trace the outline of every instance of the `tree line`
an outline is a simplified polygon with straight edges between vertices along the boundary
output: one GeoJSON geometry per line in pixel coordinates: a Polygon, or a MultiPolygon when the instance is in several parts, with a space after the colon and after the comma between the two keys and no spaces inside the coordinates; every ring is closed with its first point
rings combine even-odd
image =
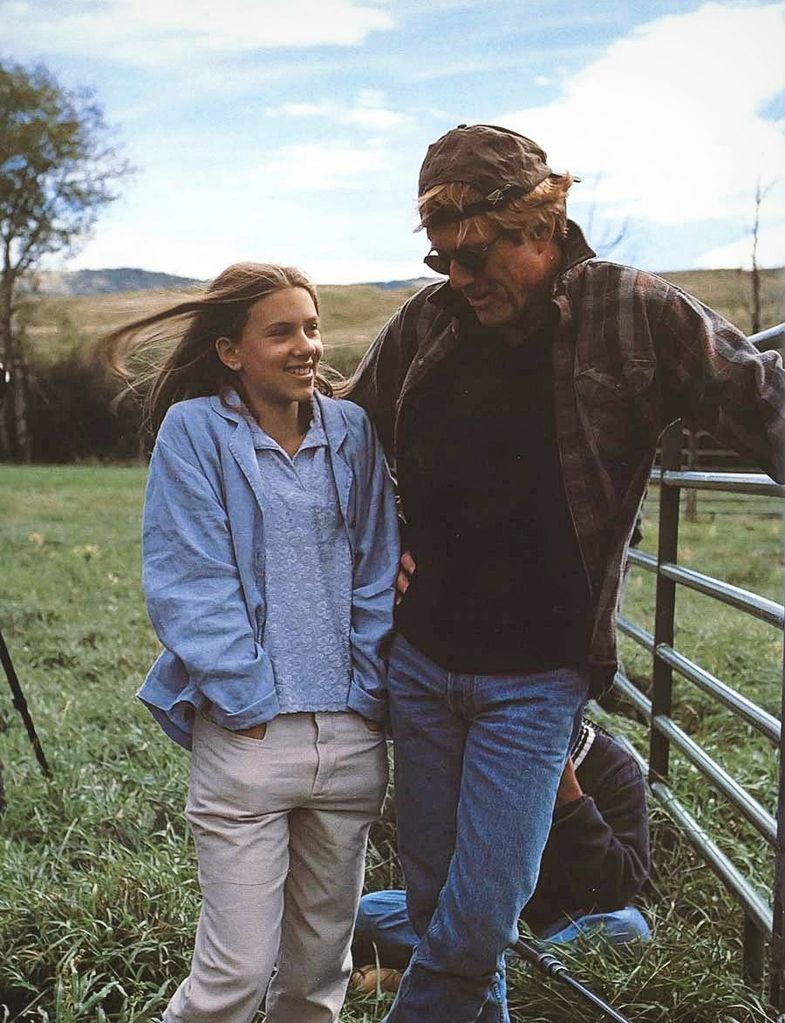
{"type": "MultiPolygon", "coordinates": [[[[44,66],[28,68],[14,62],[0,61],[0,381],[4,398],[0,424],[0,457],[17,461],[30,461],[34,455],[36,418],[47,408],[46,402],[33,402],[33,394],[50,391],[56,380],[62,386],[65,363],[47,375],[28,364],[18,319],[19,308],[25,297],[22,282],[49,253],[71,254],[90,232],[101,210],[117,197],[117,186],[132,170],[114,140],[102,109],[90,90],[64,88],[44,66]]],[[[53,440],[52,429],[66,425],[50,418],[48,432],[53,440]]]]}

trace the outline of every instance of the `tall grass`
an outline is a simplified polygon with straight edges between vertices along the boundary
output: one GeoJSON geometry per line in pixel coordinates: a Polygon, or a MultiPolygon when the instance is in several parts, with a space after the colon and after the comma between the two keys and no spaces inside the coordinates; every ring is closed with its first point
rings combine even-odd
{"type": "MultiPolygon", "coordinates": [[[[7,1006],[5,1019],[70,1023],[109,1020],[125,1023],[155,1019],[188,967],[198,903],[193,847],[183,817],[189,759],[161,734],[132,696],[158,648],[144,611],[139,584],[139,521],[145,472],[137,468],[0,466],[0,492],[4,569],[0,576],[0,620],[55,777],[43,780],[7,692],[0,691],[0,760],[4,767],[8,806],[0,821],[0,1006],[7,1006]]],[[[653,943],[617,953],[591,946],[566,949],[563,955],[576,974],[640,1023],[757,1023],[767,1018],[762,1002],[740,982],[740,911],[659,810],[653,809],[656,872],[643,909],[653,922],[653,943]]],[[[684,527],[682,559],[781,600],[782,589],[782,524],[774,506],[739,501],[716,507],[700,497],[698,523],[684,527]]],[[[678,646],[711,670],[735,683],[776,713],[779,702],[781,635],[692,596],[680,600],[678,646]]],[[[673,715],[767,803],[775,798],[774,752],[685,685],[678,688],[673,715]]],[[[675,758],[673,784],[765,890],[770,880],[770,855],[758,838],[738,823],[719,798],[710,798],[698,774],[675,758]]],[[[516,1018],[539,1023],[595,1018],[552,985],[514,967],[510,995],[516,1018]]],[[[391,807],[371,838],[367,882],[371,889],[399,884],[391,807]]],[[[636,572],[628,589],[626,613],[651,628],[652,580],[636,572]]],[[[382,1018],[390,997],[350,995],[342,1018],[347,1023],[371,1023],[382,1018]]],[[[624,653],[630,675],[645,687],[650,668],[646,654],[625,643],[624,653]]],[[[644,730],[629,720],[612,723],[645,749],[644,730]]],[[[653,536],[654,500],[647,510],[647,545],[653,536]]]]}

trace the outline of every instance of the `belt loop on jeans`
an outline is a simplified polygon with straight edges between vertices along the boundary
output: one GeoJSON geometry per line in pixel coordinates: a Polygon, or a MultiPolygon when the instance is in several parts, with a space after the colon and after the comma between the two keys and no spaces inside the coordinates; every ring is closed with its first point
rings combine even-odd
{"type": "Polygon", "coordinates": [[[336,733],[335,725],[336,721],[336,714],[331,712],[313,712],[312,715],[316,731],[316,739],[317,743],[325,743],[334,740],[336,733]]]}
{"type": "Polygon", "coordinates": [[[316,740],[317,768],[313,786],[313,794],[324,793],[334,771],[336,760],[336,746],[334,742],[336,732],[335,725],[335,715],[327,712],[314,712],[313,716],[316,727],[316,740]]]}

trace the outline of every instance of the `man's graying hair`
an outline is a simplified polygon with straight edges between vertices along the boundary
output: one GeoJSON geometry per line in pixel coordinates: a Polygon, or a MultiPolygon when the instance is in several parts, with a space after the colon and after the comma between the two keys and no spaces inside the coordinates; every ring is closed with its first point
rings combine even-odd
{"type": "MultiPolygon", "coordinates": [[[[458,243],[462,242],[471,226],[478,228],[484,237],[488,238],[495,233],[504,233],[528,241],[547,239],[561,240],[566,235],[566,197],[574,179],[570,173],[560,175],[551,175],[525,195],[511,201],[501,208],[484,212],[464,220],[458,220],[458,243]]],[[[474,186],[461,182],[453,182],[434,186],[419,198],[418,205],[420,224],[418,230],[427,228],[429,220],[440,210],[459,211],[485,197],[474,186]]]]}

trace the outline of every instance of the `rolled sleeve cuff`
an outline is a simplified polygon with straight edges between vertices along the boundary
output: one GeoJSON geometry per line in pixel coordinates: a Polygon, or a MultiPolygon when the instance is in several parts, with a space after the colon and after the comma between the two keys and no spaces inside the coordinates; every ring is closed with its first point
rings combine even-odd
{"type": "Polygon", "coordinates": [[[387,714],[387,700],[384,695],[378,696],[370,695],[357,681],[353,680],[350,685],[347,701],[347,707],[366,718],[373,721],[385,722],[387,714]]]}
{"type": "Polygon", "coordinates": [[[271,692],[248,706],[236,711],[225,711],[215,704],[211,705],[208,712],[211,719],[221,727],[234,731],[246,729],[269,721],[279,713],[279,702],[275,692],[271,692]]]}

